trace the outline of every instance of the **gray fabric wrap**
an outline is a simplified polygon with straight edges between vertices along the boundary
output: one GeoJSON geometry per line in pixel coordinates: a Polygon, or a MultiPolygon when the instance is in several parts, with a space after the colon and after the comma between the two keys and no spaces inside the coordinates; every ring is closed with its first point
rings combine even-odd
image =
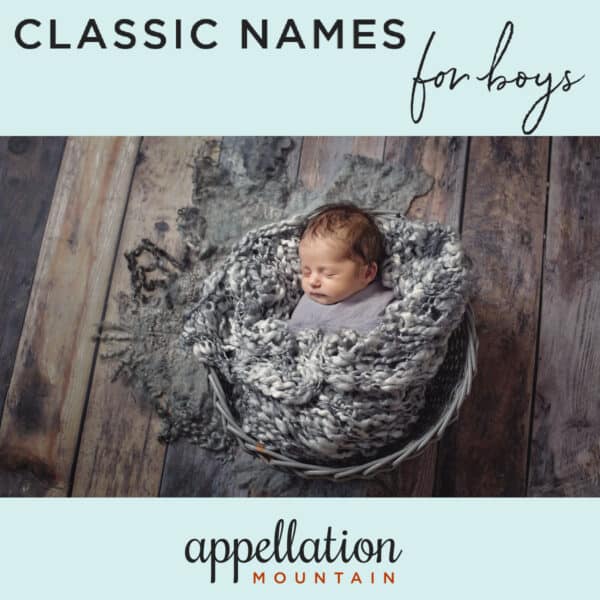
{"type": "Polygon", "coordinates": [[[360,333],[366,333],[375,328],[380,321],[386,307],[394,297],[393,291],[383,287],[379,281],[374,281],[366,287],[345,300],[334,304],[327,305],[318,303],[304,293],[293,312],[288,325],[292,331],[299,331],[303,329],[319,329],[325,332],[335,332],[344,329],[351,329],[360,333]]]}

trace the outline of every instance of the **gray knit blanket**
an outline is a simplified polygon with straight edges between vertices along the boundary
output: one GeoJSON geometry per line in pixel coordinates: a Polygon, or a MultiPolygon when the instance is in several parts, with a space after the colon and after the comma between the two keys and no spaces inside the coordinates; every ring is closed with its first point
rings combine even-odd
{"type": "Polygon", "coordinates": [[[264,446],[292,458],[331,465],[374,456],[409,436],[412,428],[427,410],[425,390],[444,360],[449,337],[463,318],[470,289],[469,264],[456,234],[441,225],[410,221],[400,214],[381,211],[375,213],[385,240],[386,259],[382,266],[382,284],[395,292],[378,327],[364,335],[348,329],[326,334],[318,330],[290,331],[286,323],[301,295],[298,254],[299,234],[307,216],[301,215],[248,232],[216,271],[203,282],[196,305],[185,324],[183,337],[200,363],[215,368],[231,388],[231,406],[245,432],[264,446]]]}

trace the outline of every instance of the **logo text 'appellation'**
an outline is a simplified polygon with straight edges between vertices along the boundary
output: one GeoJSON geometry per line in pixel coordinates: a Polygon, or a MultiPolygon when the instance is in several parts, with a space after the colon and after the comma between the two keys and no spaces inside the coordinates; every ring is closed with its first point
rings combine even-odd
{"type": "Polygon", "coordinates": [[[372,563],[392,565],[398,561],[403,551],[392,538],[379,538],[359,537],[355,539],[349,539],[347,529],[334,538],[332,526],[327,527],[325,534],[322,538],[309,537],[301,539],[297,537],[297,519],[292,519],[286,524],[284,519],[279,519],[276,524],[272,538],[263,538],[257,541],[246,538],[235,538],[231,540],[224,538],[192,538],[187,541],[184,552],[186,560],[190,563],[210,564],[210,583],[216,582],[217,565],[231,564],[233,583],[239,582],[239,566],[254,561],[264,564],[272,562],[279,563],[330,564],[355,562],[362,564],[372,563]]]}

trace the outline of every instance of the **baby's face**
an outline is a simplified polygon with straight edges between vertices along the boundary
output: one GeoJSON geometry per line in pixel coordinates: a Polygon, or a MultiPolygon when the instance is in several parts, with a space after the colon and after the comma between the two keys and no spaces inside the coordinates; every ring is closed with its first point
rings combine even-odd
{"type": "Polygon", "coordinates": [[[301,241],[299,247],[299,253],[302,276],[302,290],[315,301],[322,304],[332,304],[342,301],[363,289],[374,279],[378,268],[375,263],[368,265],[358,263],[347,256],[347,252],[342,243],[335,240],[319,237],[309,236],[301,241]]]}

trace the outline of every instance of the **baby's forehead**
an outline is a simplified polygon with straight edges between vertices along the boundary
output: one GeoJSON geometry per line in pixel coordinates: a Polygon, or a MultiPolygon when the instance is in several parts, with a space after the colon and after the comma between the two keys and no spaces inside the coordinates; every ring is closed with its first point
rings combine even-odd
{"type": "Polygon", "coordinates": [[[301,260],[312,260],[317,259],[324,262],[327,261],[333,262],[347,260],[350,256],[350,249],[347,244],[342,240],[327,236],[315,236],[309,235],[303,237],[300,241],[298,249],[301,260]]]}

